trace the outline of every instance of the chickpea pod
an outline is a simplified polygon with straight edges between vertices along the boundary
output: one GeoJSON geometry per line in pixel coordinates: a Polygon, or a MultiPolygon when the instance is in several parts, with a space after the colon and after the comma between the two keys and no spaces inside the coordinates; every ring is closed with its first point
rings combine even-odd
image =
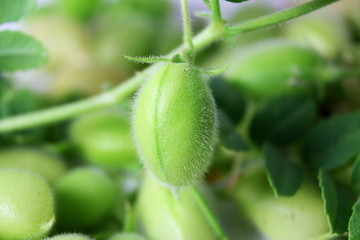
{"type": "Polygon", "coordinates": [[[55,220],[54,211],[54,203],[52,193],[46,181],[40,176],[29,171],[12,169],[2,169],[0,172],[0,227],[0,240],[37,240],[45,236],[49,231],[53,225],[55,220]]]}
{"type": "Polygon", "coordinates": [[[206,171],[213,153],[216,136],[216,112],[214,101],[210,92],[197,69],[188,64],[183,64],[167,63],[150,79],[146,82],[139,92],[135,101],[133,117],[133,128],[135,140],[140,158],[148,170],[159,180],[167,185],[174,187],[178,187],[190,184],[202,177],[206,171]]]}
{"type": "Polygon", "coordinates": [[[160,184],[156,179],[148,175],[144,180],[140,193],[137,206],[137,216],[145,231],[149,239],[164,240],[172,239],[173,240],[198,240],[202,239],[211,240],[215,240],[226,239],[214,227],[214,219],[209,219],[209,213],[204,210],[207,206],[200,202],[198,193],[194,186],[189,186],[182,188],[176,196],[168,189],[160,184]]]}
{"type": "Polygon", "coordinates": [[[306,240],[311,239],[323,234],[327,233],[329,229],[326,216],[323,209],[323,202],[320,193],[309,181],[305,181],[301,187],[295,195],[291,197],[275,197],[267,181],[264,168],[256,168],[249,171],[239,182],[234,193],[236,200],[242,211],[268,240],[306,240]]]}

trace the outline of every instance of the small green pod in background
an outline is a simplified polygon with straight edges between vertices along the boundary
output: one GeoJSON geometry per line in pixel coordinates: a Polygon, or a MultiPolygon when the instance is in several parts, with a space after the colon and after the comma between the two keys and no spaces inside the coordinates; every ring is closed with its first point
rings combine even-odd
{"type": "Polygon", "coordinates": [[[164,186],[150,175],[144,179],[138,200],[136,209],[139,221],[143,227],[149,239],[164,240],[198,240],[202,239],[211,240],[227,239],[215,219],[209,211],[208,207],[205,203],[197,189],[193,186],[188,186],[179,190],[176,195],[170,190],[164,186]]]}
{"type": "Polygon", "coordinates": [[[295,41],[307,47],[316,51],[325,57],[332,59],[336,58],[340,53],[345,48],[350,45],[350,34],[345,23],[341,17],[333,13],[329,12],[328,15],[310,15],[302,18],[287,25],[284,29],[284,33],[286,37],[295,41]]]}
{"type": "Polygon", "coordinates": [[[49,238],[43,239],[46,240],[93,240],[93,239],[89,237],[82,234],[60,234],[62,235],[57,235],[49,238]]]}
{"type": "Polygon", "coordinates": [[[87,114],[76,119],[70,126],[70,134],[73,141],[80,149],[86,160],[93,164],[106,168],[127,169],[137,169],[141,166],[138,162],[135,148],[131,134],[130,126],[130,122],[125,115],[126,114],[119,111],[115,111],[108,110],[87,114]]]}
{"type": "Polygon", "coordinates": [[[62,176],[66,171],[66,167],[62,160],[47,152],[43,151],[39,149],[22,147],[20,148],[14,148],[4,149],[0,151],[0,168],[7,168],[26,169],[34,172],[40,175],[45,178],[48,182],[52,184],[62,176]]]}
{"type": "Polygon", "coordinates": [[[114,204],[116,197],[116,189],[111,179],[100,169],[88,167],[83,167],[72,170],[62,177],[55,185],[54,191],[55,193],[57,205],[57,220],[56,227],[59,230],[74,231],[81,231],[93,226],[105,218],[106,218],[114,204]]]}
{"type": "Polygon", "coordinates": [[[329,79],[321,79],[326,77],[327,72],[321,72],[326,70],[326,65],[323,59],[314,51],[296,43],[282,39],[276,39],[252,45],[240,53],[235,53],[229,70],[225,72],[225,77],[239,89],[244,95],[254,98],[266,98],[283,94],[306,93],[312,93],[316,87],[322,84],[329,79]]]}
{"type": "Polygon", "coordinates": [[[216,109],[214,101],[210,91],[200,75],[199,71],[189,64],[184,64],[166,63],[154,76],[145,83],[138,93],[134,104],[133,119],[133,124],[134,136],[140,158],[148,170],[158,179],[168,186],[178,187],[190,184],[199,179],[204,175],[211,160],[216,139],[216,109]]]}
{"type": "Polygon", "coordinates": [[[322,198],[319,190],[309,182],[305,181],[301,187],[295,195],[291,197],[275,197],[273,192],[269,185],[266,175],[265,169],[257,167],[251,170],[242,177],[238,183],[233,194],[242,212],[258,229],[268,240],[308,240],[318,236],[329,232],[329,229],[326,216],[324,212],[324,207],[322,198]]]}
{"type": "Polygon", "coordinates": [[[38,240],[45,236],[50,230],[55,222],[54,209],[54,202],[52,193],[49,186],[42,177],[27,170],[7,169],[0,169],[0,240],[38,240]]]}

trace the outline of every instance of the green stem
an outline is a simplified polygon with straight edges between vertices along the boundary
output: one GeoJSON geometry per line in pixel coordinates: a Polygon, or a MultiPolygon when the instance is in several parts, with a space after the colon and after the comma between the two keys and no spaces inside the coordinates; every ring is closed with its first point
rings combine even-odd
{"type": "Polygon", "coordinates": [[[214,25],[223,24],[222,15],[221,16],[221,11],[219,3],[219,0],[211,0],[211,6],[212,16],[212,20],[214,25]]]}
{"type": "Polygon", "coordinates": [[[227,37],[233,37],[239,34],[271,26],[286,21],[293,19],[314,11],[339,0],[314,0],[295,7],[279,12],[261,17],[255,19],[249,20],[239,24],[238,26],[230,27],[227,28],[227,37]]]}
{"type": "Polygon", "coordinates": [[[67,119],[80,114],[104,108],[113,105],[118,102],[124,100],[130,96],[139,86],[143,79],[139,76],[135,76],[135,77],[126,82],[118,87],[108,92],[87,99],[57,107],[50,108],[45,110],[41,110],[36,112],[13,117],[5,119],[0,122],[0,132],[7,132],[44,125],[50,123],[67,119]]]}
{"type": "MultiPolygon", "coordinates": [[[[89,112],[111,106],[127,98],[136,91],[144,80],[144,77],[152,73],[159,67],[161,63],[156,63],[147,68],[141,73],[129,79],[117,87],[109,91],[88,99],[78,101],[78,102],[55,107],[44,110],[4,119],[5,120],[0,121],[0,133],[15,131],[57,122],[89,112]]],[[[255,30],[267,26],[278,24],[288,20],[294,18],[294,15],[282,13],[294,10],[292,9],[261,18],[250,20],[240,25],[240,27],[228,28],[226,33],[220,30],[212,25],[201,32],[194,38],[193,43],[194,52],[197,52],[203,49],[209,45],[227,36],[233,36],[241,33],[255,30]],[[265,22],[266,19],[271,22],[265,22]]],[[[312,9],[316,9],[329,4],[337,0],[316,0],[312,2],[296,7],[297,16],[303,15],[311,11],[308,5],[312,6],[312,9]],[[316,8],[312,4],[315,2],[316,8]]],[[[170,58],[184,48],[184,44],[166,56],[170,58]]]]}
{"type": "Polygon", "coordinates": [[[136,218],[135,213],[131,206],[129,202],[126,201],[125,204],[125,216],[123,230],[124,233],[131,233],[136,231],[136,218]]]}
{"type": "Polygon", "coordinates": [[[184,42],[185,46],[185,51],[189,51],[186,53],[190,55],[190,58],[192,58],[194,53],[194,47],[192,37],[191,22],[188,4],[188,0],[181,0],[182,11],[183,21],[184,42]]]}
{"type": "Polygon", "coordinates": [[[197,189],[193,186],[191,186],[191,191],[195,200],[199,206],[201,210],[204,214],[206,218],[209,222],[215,232],[219,238],[219,239],[224,240],[228,239],[218,222],[209,208],[201,195],[197,189]]]}

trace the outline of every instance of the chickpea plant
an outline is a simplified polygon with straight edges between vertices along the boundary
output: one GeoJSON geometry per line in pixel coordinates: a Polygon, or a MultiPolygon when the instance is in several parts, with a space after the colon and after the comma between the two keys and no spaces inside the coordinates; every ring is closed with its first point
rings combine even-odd
{"type": "MultiPolygon", "coordinates": [[[[82,27],[95,39],[88,44],[95,49],[90,53],[77,52],[97,59],[86,61],[74,53],[72,64],[104,69],[118,68],[108,76],[118,77],[137,70],[133,77],[90,97],[71,95],[58,103],[30,91],[12,86],[13,72],[43,67],[50,58],[51,64],[44,69],[58,75],[65,69],[63,56],[53,60],[41,42],[31,35],[18,31],[0,30],[0,240],[145,240],[192,240],[259,239],[263,237],[270,240],[360,240],[360,101],[357,95],[360,90],[360,58],[357,17],[353,10],[360,12],[360,5],[355,3],[346,16],[351,24],[327,24],[326,20],[311,28],[295,21],[270,39],[250,33],[272,27],[345,0],[312,0],[284,10],[232,24],[222,17],[221,2],[240,6],[248,0],[202,0],[210,12],[197,14],[207,20],[207,26],[194,36],[188,0],[179,0],[182,16],[182,44],[166,55],[161,51],[175,44],[165,42],[167,35],[176,35],[168,24],[171,15],[169,0],[127,0],[110,2],[95,0],[60,0],[41,13],[43,17],[52,13],[58,23],[65,20],[82,27]],[[250,39],[249,43],[236,47],[238,36],[250,39]],[[218,61],[225,54],[226,67],[213,66],[218,61]],[[124,30],[124,36],[117,35],[118,30],[124,30]],[[306,34],[301,38],[298,28],[306,34]],[[112,32],[104,33],[107,25],[112,32]],[[340,34],[339,39],[327,40],[340,34]],[[155,32],[148,27],[154,23],[155,32]],[[229,52],[228,45],[235,45],[229,52]],[[143,50],[137,44],[145,44],[143,50]],[[252,226],[252,231],[243,226],[252,226]]],[[[36,6],[36,0],[0,0],[0,24],[17,21],[33,12],[36,6]]]]}

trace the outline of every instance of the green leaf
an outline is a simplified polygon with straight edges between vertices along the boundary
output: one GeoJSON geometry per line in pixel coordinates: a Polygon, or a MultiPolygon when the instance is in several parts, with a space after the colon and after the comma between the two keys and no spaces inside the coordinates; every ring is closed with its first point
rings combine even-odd
{"type": "Polygon", "coordinates": [[[239,123],[244,115],[246,107],[246,103],[245,100],[232,85],[219,76],[210,79],[209,84],[216,102],[217,106],[224,110],[225,112],[235,124],[239,123]]]}
{"type": "Polygon", "coordinates": [[[349,228],[349,240],[359,240],[360,238],[360,196],[357,201],[353,207],[353,211],[352,215],[350,219],[349,228]]]}
{"type": "Polygon", "coordinates": [[[247,150],[248,146],[244,139],[241,136],[241,135],[236,132],[236,129],[234,124],[224,111],[223,112],[220,108],[218,111],[218,120],[219,124],[220,140],[221,142],[226,148],[237,151],[247,150]]]}
{"type": "Polygon", "coordinates": [[[343,165],[360,153],[360,112],[345,114],[336,116],[321,122],[310,132],[305,141],[303,149],[303,160],[309,162],[312,167],[317,168],[332,169],[343,165]]]}
{"type": "Polygon", "coordinates": [[[265,144],[263,148],[265,156],[266,166],[270,184],[276,196],[293,196],[297,191],[300,187],[303,179],[303,175],[302,171],[299,166],[298,166],[293,163],[282,154],[277,148],[270,144],[265,144]]]}
{"type": "Polygon", "coordinates": [[[7,22],[17,21],[18,20],[22,17],[27,15],[33,11],[37,2],[34,0],[0,0],[0,24],[7,22]]]}
{"type": "Polygon", "coordinates": [[[35,111],[41,108],[41,104],[40,101],[36,95],[30,91],[26,89],[18,89],[16,90],[9,88],[3,92],[0,96],[0,119],[8,117],[22,114],[35,111]]]}
{"type": "Polygon", "coordinates": [[[45,64],[48,58],[48,54],[44,47],[36,40],[32,37],[23,33],[19,32],[7,31],[2,31],[0,34],[0,71],[9,71],[22,70],[39,67],[45,64]]]}
{"type": "Polygon", "coordinates": [[[327,215],[330,228],[333,233],[337,233],[341,234],[347,231],[350,217],[351,213],[352,204],[349,196],[344,186],[332,179],[330,175],[324,170],[320,170],[319,175],[319,182],[325,207],[325,212],[327,215]]]}
{"type": "Polygon", "coordinates": [[[356,160],[353,167],[352,174],[352,182],[356,185],[360,185],[360,155],[359,155],[356,160]]]}
{"type": "Polygon", "coordinates": [[[256,144],[260,145],[267,141],[278,145],[284,145],[289,144],[301,137],[314,120],[316,116],[316,109],[314,101],[311,98],[303,96],[280,96],[272,99],[262,108],[256,112],[250,126],[250,135],[256,144]]]}

